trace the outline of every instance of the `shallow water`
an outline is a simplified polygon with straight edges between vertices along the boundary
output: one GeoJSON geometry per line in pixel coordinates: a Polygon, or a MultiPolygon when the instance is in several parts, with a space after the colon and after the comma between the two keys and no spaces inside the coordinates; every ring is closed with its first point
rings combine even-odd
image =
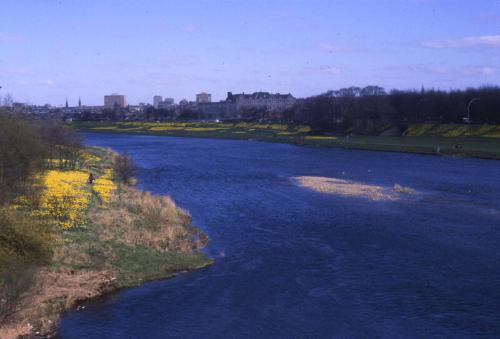
{"type": "Polygon", "coordinates": [[[211,240],[206,252],[216,260],[210,268],[119,292],[101,302],[88,304],[84,311],[73,311],[64,315],[60,327],[60,338],[277,338],[444,337],[500,336],[500,162],[474,159],[449,158],[407,154],[304,147],[259,142],[121,135],[86,134],[86,144],[110,147],[120,152],[128,151],[141,168],[138,187],[160,194],[167,194],[192,214],[194,222],[208,234],[211,240]],[[396,183],[415,189],[414,194],[398,194],[398,199],[374,201],[365,197],[319,192],[297,185],[292,178],[301,176],[335,178],[389,188],[396,183]]]}

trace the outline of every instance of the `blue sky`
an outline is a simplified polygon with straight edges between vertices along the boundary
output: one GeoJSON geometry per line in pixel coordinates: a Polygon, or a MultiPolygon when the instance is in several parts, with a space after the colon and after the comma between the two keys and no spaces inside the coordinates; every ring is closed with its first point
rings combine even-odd
{"type": "Polygon", "coordinates": [[[266,91],[288,93],[303,97],[346,86],[376,84],[389,89],[431,87],[446,89],[500,83],[500,0],[379,0],[375,1],[265,0],[242,1],[216,0],[181,1],[137,0],[90,0],[86,1],[66,0],[0,0],[0,96],[10,93],[16,100],[39,104],[62,105],[67,97],[71,106],[75,105],[80,95],[84,104],[93,105],[102,104],[103,95],[115,92],[125,94],[130,103],[151,102],[154,94],[194,101],[195,92],[211,92],[215,100],[224,99],[227,91],[240,92],[266,91]]]}

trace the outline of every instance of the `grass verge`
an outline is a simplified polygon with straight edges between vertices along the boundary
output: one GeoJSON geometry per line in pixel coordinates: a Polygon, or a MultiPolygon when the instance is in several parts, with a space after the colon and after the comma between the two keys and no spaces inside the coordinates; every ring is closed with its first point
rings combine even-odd
{"type": "Polygon", "coordinates": [[[240,123],[180,122],[159,123],[147,122],[79,122],[74,125],[80,130],[91,132],[159,135],[181,137],[212,138],[247,140],[256,140],[309,146],[386,151],[455,156],[463,156],[490,159],[500,159],[500,138],[496,137],[499,127],[494,125],[483,125],[483,127],[471,128],[467,125],[431,125],[433,129],[427,129],[419,125],[412,125],[400,136],[372,136],[358,135],[354,136],[338,135],[328,135],[322,136],[310,135],[311,131],[309,127],[304,125],[264,124],[244,122],[240,123]]]}
{"type": "Polygon", "coordinates": [[[106,294],[121,288],[134,286],[148,280],[166,278],[178,272],[193,270],[207,266],[212,262],[199,250],[206,245],[208,239],[202,231],[193,226],[189,214],[176,206],[169,197],[163,197],[140,191],[133,187],[120,185],[112,181],[112,152],[101,149],[89,147],[87,161],[77,174],[51,170],[45,177],[45,186],[40,195],[42,202],[35,205],[25,203],[8,207],[1,214],[0,222],[11,226],[0,229],[0,259],[2,266],[0,273],[0,338],[15,338],[19,336],[51,336],[55,334],[60,313],[72,308],[86,300],[106,294]],[[96,179],[94,184],[81,184],[81,172],[92,173],[96,179]],[[77,217],[65,210],[74,208],[76,203],[81,214],[77,217]],[[74,200],[72,195],[79,195],[86,199],[74,200]],[[58,178],[64,181],[65,186],[58,182],[58,178]]]}

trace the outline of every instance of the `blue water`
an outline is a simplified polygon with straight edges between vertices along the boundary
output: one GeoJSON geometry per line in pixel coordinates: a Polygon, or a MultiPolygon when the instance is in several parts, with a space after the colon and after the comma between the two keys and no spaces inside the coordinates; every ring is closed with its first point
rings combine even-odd
{"type": "Polygon", "coordinates": [[[139,187],[160,194],[167,194],[192,214],[194,222],[210,236],[210,243],[205,252],[216,260],[210,268],[118,292],[102,302],[92,302],[82,311],[72,311],[63,316],[60,328],[60,338],[340,338],[409,337],[414,338],[500,336],[500,162],[475,159],[464,159],[393,153],[303,147],[259,142],[121,135],[86,134],[86,144],[110,147],[120,152],[128,151],[140,167],[139,187]],[[364,198],[321,193],[298,186],[290,179],[296,176],[316,176],[338,178],[391,187],[395,183],[414,188],[416,193],[395,201],[374,201],[364,198]]]}

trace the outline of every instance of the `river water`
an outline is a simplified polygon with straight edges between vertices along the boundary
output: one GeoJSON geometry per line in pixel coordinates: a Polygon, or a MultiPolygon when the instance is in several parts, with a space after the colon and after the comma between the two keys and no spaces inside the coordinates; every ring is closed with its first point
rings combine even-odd
{"type": "Polygon", "coordinates": [[[438,157],[410,154],[303,147],[262,142],[100,134],[85,134],[86,144],[110,147],[119,152],[127,151],[141,168],[138,187],[159,194],[171,195],[177,204],[192,213],[194,223],[209,235],[210,243],[205,252],[216,260],[209,268],[118,292],[101,302],[91,302],[84,310],[69,312],[62,317],[60,338],[295,338],[454,337],[500,336],[500,161],[438,157]],[[414,194],[399,194],[397,200],[373,200],[366,197],[321,192],[297,185],[293,178],[299,176],[336,178],[390,188],[396,183],[415,189],[414,194]]]}

